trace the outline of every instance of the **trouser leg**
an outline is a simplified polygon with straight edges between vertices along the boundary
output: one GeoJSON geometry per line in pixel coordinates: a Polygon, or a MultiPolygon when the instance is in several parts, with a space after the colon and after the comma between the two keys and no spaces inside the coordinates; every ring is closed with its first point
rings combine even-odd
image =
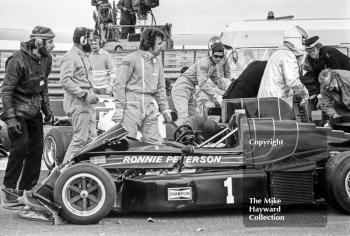
{"type": "Polygon", "coordinates": [[[141,114],[139,108],[140,104],[139,106],[136,102],[135,104],[127,104],[127,106],[124,112],[124,116],[123,119],[122,124],[127,131],[128,131],[128,135],[127,136],[134,138],[138,137],[137,136],[137,132],[141,124],[141,114]]]}
{"type": "Polygon", "coordinates": [[[37,184],[40,174],[42,154],[43,152],[43,126],[42,115],[40,112],[38,115],[27,121],[28,137],[28,145],[27,154],[25,159],[23,163],[23,168],[21,177],[19,183],[18,190],[29,190],[33,188],[37,184]]]}
{"type": "Polygon", "coordinates": [[[64,161],[70,160],[77,152],[87,144],[91,127],[91,113],[87,111],[81,112],[76,111],[71,114],[70,118],[72,123],[73,129],[73,135],[72,140],[68,148],[64,158],[64,161]]]}
{"type": "Polygon", "coordinates": [[[189,115],[189,101],[193,95],[194,88],[185,84],[179,84],[175,86],[173,86],[171,94],[174,105],[175,108],[178,115],[177,125],[181,125],[186,122],[188,121],[189,115]]]}
{"type": "Polygon", "coordinates": [[[193,93],[188,103],[188,112],[190,117],[193,116],[198,116],[198,113],[196,103],[194,98],[194,94],[193,93]]]}
{"type": "Polygon", "coordinates": [[[126,39],[128,34],[128,27],[123,27],[121,31],[120,39],[121,38],[122,39],[126,39]]]}
{"type": "Polygon", "coordinates": [[[21,174],[24,160],[27,154],[28,140],[28,133],[26,121],[18,117],[17,119],[21,126],[22,134],[18,136],[14,136],[9,132],[9,138],[11,143],[10,148],[10,153],[7,164],[4,178],[3,183],[6,188],[16,189],[18,180],[21,174]]]}
{"type": "Polygon", "coordinates": [[[156,106],[152,103],[146,107],[146,114],[147,114],[144,119],[141,126],[141,131],[144,141],[151,144],[160,145],[162,144],[162,138],[159,131],[158,122],[158,117],[157,119],[158,112],[156,106]]]}
{"type": "Polygon", "coordinates": [[[90,116],[89,127],[89,131],[88,138],[87,142],[89,142],[96,138],[98,136],[97,133],[97,129],[96,112],[95,107],[93,107],[90,111],[90,116]]]}

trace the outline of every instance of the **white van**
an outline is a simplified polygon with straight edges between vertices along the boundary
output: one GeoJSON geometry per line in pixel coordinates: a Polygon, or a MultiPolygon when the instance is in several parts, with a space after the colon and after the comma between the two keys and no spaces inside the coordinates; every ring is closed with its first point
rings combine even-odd
{"type": "Polygon", "coordinates": [[[350,55],[350,19],[295,19],[292,16],[288,17],[284,17],[267,20],[245,20],[227,25],[222,34],[222,39],[223,43],[232,47],[238,52],[238,60],[233,71],[235,79],[249,63],[255,60],[268,60],[269,56],[282,44],[283,33],[285,29],[292,25],[297,25],[305,29],[310,36],[314,36],[316,35],[320,37],[320,42],[324,45],[333,46],[348,56],[350,55]]]}

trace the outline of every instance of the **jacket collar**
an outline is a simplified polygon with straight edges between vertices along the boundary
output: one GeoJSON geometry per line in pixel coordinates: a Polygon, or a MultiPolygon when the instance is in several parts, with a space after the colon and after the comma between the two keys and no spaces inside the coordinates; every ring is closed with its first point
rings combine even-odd
{"type": "Polygon", "coordinates": [[[72,49],[76,52],[81,56],[86,57],[88,56],[88,54],[80,49],[75,45],[74,45],[72,49]]]}
{"type": "Polygon", "coordinates": [[[26,54],[33,59],[38,61],[38,60],[42,59],[33,54],[27,42],[22,42],[20,45],[20,50],[26,54]]]}
{"type": "Polygon", "coordinates": [[[150,60],[152,60],[156,58],[153,54],[147,51],[142,51],[141,49],[141,53],[142,57],[145,61],[150,60]]]}

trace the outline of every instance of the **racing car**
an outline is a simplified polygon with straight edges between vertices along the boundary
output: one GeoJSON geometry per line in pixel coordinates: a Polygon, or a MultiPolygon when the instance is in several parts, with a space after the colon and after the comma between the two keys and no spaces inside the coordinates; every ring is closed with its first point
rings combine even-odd
{"type": "Polygon", "coordinates": [[[316,127],[313,123],[298,122],[295,111],[283,100],[276,98],[246,98],[224,100],[221,113],[221,120],[217,133],[200,143],[166,142],[162,145],[153,145],[128,137],[128,132],[119,124],[115,125],[87,145],[69,161],[53,168],[48,177],[31,191],[25,193],[21,200],[33,209],[47,213],[47,209],[58,214],[69,222],[77,224],[88,224],[97,223],[113,209],[118,212],[161,212],[240,207],[248,204],[249,198],[278,198],[282,205],[305,204],[315,204],[324,201],[338,209],[350,214],[350,134],[345,132],[324,127],[316,127]]]}

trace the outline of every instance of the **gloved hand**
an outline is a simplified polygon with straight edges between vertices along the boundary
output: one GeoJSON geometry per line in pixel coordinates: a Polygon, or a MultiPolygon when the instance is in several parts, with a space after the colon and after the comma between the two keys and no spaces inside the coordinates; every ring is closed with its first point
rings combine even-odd
{"type": "Polygon", "coordinates": [[[304,97],[304,99],[303,97],[300,103],[300,106],[305,106],[308,102],[308,97],[304,97]]]}
{"type": "Polygon", "coordinates": [[[334,114],[330,117],[329,118],[329,123],[331,127],[341,121],[342,117],[336,113],[334,114]]]}
{"type": "Polygon", "coordinates": [[[21,125],[20,124],[16,118],[11,118],[7,120],[6,119],[6,123],[8,128],[8,132],[10,136],[14,136],[15,137],[21,135],[22,133],[21,125]]]}
{"type": "Polygon", "coordinates": [[[52,114],[47,114],[49,115],[45,115],[44,120],[45,124],[46,123],[50,122],[52,118],[52,114]]]}
{"type": "Polygon", "coordinates": [[[301,95],[302,99],[300,103],[300,106],[304,106],[308,103],[309,95],[308,91],[304,85],[303,89],[302,96],[301,95]]]}
{"type": "Polygon", "coordinates": [[[111,95],[112,95],[113,87],[112,86],[108,86],[106,89],[106,94],[111,95]]]}
{"type": "Polygon", "coordinates": [[[165,124],[171,124],[172,122],[172,117],[170,111],[165,111],[164,113],[163,111],[163,116],[165,124]]]}
{"type": "Polygon", "coordinates": [[[90,104],[94,104],[98,103],[99,99],[97,96],[88,92],[86,92],[83,98],[83,100],[90,104]]]}
{"type": "Polygon", "coordinates": [[[124,109],[116,109],[112,117],[112,121],[116,122],[114,123],[118,123],[122,122],[124,114],[124,109]]]}

